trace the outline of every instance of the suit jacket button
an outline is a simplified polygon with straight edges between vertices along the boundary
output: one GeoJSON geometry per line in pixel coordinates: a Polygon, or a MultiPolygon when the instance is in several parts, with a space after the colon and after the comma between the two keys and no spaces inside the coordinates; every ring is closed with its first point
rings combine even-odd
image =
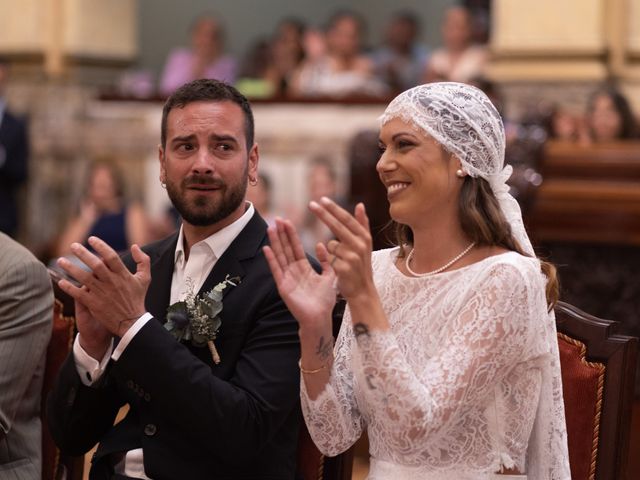
{"type": "Polygon", "coordinates": [[[154,436],[157,430],[156,426],[153,424],[146,424],[144,428],[144,434],[147,436],[154,436]]]}

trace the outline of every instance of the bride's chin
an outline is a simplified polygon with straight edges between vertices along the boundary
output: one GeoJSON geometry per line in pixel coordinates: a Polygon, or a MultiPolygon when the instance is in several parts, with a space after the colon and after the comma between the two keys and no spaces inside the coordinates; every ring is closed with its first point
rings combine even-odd
{"type": "Polygon", "coordinates": [[[409,219],[407,213],[404,209],[398,208],[397,206],[391,205],[389,209],[389,214],[391,219],[395,222],[401,224],[408,224],[409,219]]]}

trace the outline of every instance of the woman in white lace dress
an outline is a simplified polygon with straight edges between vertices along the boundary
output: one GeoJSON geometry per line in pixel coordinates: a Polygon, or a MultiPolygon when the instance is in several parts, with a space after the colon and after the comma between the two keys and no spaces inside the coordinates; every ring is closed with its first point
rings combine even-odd
{"type": "Polygon", "coordinates": [[[349,448],[367,429],[371,456],[369,479],[464,480],[491,479],[570,480],[559,361],[554,316],[550,309],[558,296],[554,268],[536,258],[523,226],[520,211],[505,182],[512,171],[504,163],[504,127],[496,110],[481,90],[460,83],[433,83],[410,89],[394,99],[383,114],[380,141],[383,152],[376,169],[387,188],[391,216],[398,226],[398,247],[372,253],[368,221],[363,204],[357,206],[353,216],[326,198],[309,206],[338,238],[316,248],[323,269],[319,275],[309,266],[292,224],[281,220],[269,232],[272,246],[265,251],[282,296],[300,324],[303,415],[316,445],[327,455],[335,455],[349,448]],[[337,288],[347,300],[347,311],[334,349],[332,344],[331,313],[337,288]]]}

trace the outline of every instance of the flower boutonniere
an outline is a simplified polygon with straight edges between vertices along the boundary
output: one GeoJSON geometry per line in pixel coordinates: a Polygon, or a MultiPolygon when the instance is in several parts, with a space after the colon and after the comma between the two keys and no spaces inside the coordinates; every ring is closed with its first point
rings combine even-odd
{"type": "Polygon", "coordinates": [[[207,292],[197,295],[193,293],[193,285],[187,284],[190,290],[184,301],[179,301],[169,306],[167,310],[165,328],[179,341],[186,340],[199,347],[208,346],[215,364],[220,364],[220,357],[214,343],[219,329],[222,323],[219,314],[222,310],[223,306],[222,302],[223,292],[229,285],[236,286],[240,283],[240,277],[231,277],[227,275],[225,279],[207,292]]]}

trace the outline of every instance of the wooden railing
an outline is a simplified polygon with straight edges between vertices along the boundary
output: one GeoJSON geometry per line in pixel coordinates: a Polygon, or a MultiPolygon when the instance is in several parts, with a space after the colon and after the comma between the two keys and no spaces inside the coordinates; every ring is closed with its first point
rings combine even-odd
{"type": "Polygon", "coordinates": [[[619,245],[640,245],[640,142],[625,142],[584,146],[573,144],[549,142],[545,148],[541,166],[543,182],[537,191],[528,220],[530,231],[536,242],[558,242],[597,243],[619,245]]]}

